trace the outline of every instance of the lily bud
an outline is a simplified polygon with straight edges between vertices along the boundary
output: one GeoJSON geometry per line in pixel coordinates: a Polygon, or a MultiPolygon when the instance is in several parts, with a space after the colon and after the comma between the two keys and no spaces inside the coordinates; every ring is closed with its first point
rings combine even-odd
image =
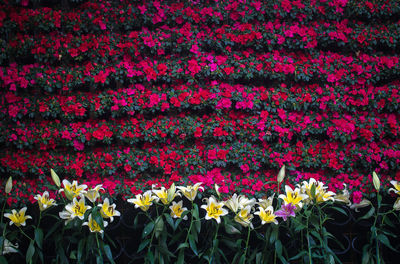
{"type": "Polygon", "coordinates": [[[375,188],[377,191],[378,192],[379,192],[380,186],[380,181],[378,176],[374,170],[373,175],[373,184],[375,188]]]}
{"type": "Polygon", "coordinates": [[[8,194],[11,192],[12,188],[12,177],[10,176],[7,181],[5,187],[5,193],[8,194]]]}
{"type": "Polygon", "coordinates": [[[277,179],[278,183],[280,183],[284,180],[285,176],[285,165],[283,165],[280,170],[278,174],[277,179]]]}
{"type": "Polygon", "coordinates": [[[52,168],[51,170],[51,176],[53,181],[56,185],[59,189],[61,186],[60,180],[58,176],[52,168]]]}
{"type": "Polygon", "coordinates": [[[219,187],[216,183],[215,186],[215,190],[218,196],[219,198],[220,196],[219,187]]]}

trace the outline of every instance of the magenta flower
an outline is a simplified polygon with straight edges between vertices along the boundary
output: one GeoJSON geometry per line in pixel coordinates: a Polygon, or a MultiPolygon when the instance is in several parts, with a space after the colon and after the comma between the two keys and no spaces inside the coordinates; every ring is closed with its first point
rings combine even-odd
{"type": "Polygon", "coordinates": [[[289,216],[295,217],[295,213],[294,211],[296,208],[296,206],[290,203],[286,205],[282,205],[281,210],[276,211],[275,214],[278,217],[282,217],[285,222],[289,216]]]}

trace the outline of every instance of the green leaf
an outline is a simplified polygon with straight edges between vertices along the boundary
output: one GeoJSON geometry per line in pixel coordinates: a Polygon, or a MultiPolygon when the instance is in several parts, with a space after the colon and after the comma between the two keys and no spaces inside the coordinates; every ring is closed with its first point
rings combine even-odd
{"type": "Polygon", "coordinates": [[[184,250],[181,250],[179,253],[177,262],[175,263],[178,264],[184,264],[184,256],[185,258],[184,250]]]}
{"type": "Polygon", "coordinates": [[[137,252],[139,252],[143,250],[143,249],[147,247],[150,242],[151,241],[147,239],[147,240],[142,241],[139,246],[137,252]]]}
{"type": "Polygon", "coordinates": [[[105,254],[110,262],[113,263],[115,263],[113,259],[113,258],[110,246],[108,245],[104,245],[104,250],[105,254]]]}
{"type": "MultiPolygon", "coordinates": [[[[57,222],[47,231],[45,236],[44,239],[45,240],[47,240],[55,231],[62,223],[63,225],[63,222],[59,221],[57,222]]],[[[59,218],[57,217],[56,219],[58,220],[59,218]]],[[[58,232],[57,235],[60,235],[58,232]]]]}
{"type": "Polygon", "coordinates": [[[31,241],[29,245],[28,249],[26,253],[26,263],[30,263],[32,260],[32,258],[35,252],[34,241],[31,241]]]}
{"type": "Polygon", "coordinates": [[[282,256],[282,244],[280,240],[276,240],[275,243],[275,249],[278,257],[282,256]]]}
{"type": "Polygon", "coordinates": [[[168,249],[166,246],[167,245],[156,245],[156,247],[162,254],[162,255],[170,257],[175,257],[175,255],[170,251],[168,249]]]}
{"type": "Polygon", "coordinates": [[[343,215],[347,215],[347,213],[344,209],[334,206],[330,208],[334,210],[335,210],[343,214],[343,215]]]}
{"type": "Polygon", "coordinates": [[[377,237],[378,240],[386,246],[392,250],[397,252],[397,250],[392,247],[388,238],[388,237],[383,234],[379,234],[377,237]]]}
{"type": "Polygon", "coordinates": [[[300,259],[300,258],[308,253],[308,252],[304,250],[300,252],[296,255],[290,258],[289,260],[293,260],[300,259]]]}
{"type": "Polygon", "coordinates": [[[162,216],[160,216],[156,219],[155,223],[155,227],[154,229],[155,235],[155,237],[158,238],[160,234],[161,234],[164,229],[164,220],[163,222],[162,216]]]}
{"type": "Polygon", "coordinates": [[[81,263],[83,252],[84,246],[85,248],[85,243],[86,239],[84,238],[80,240],[78,244],[77,259],[78,263],[81,263]]]}
{"type": "Polygon", "coordinates": [[[178,250],[182,248],[188,248],[189,246],[189,244],[185,242],[186,243],[182,243],[177,247],[177,251],[178,250]]]}
{"type": "Polygon", "coordinates": [[[147,254],[146,259],[148,259],[150,263],[154,263],[154,256],[152,251],[149,251],[147,254]]]}
{"type": "Polygon", "coordinates": [[[240,234],[241,232],[235,227],[231,224],[225,224],[225,231],[229,234],[240,234]]]}
{"type": "Polygon", "coordinates": [[[5,257],[4,256],[0,256],[0,264],[8,264],[8,263],[5,257]]]}
{"type": "Polygon", "coordinates": [[[154,222],[149,222],[151,223],[147,224],[143,230],[142,237],[143,238],[145,237],[152,232],[155,225],[154,226],[154,222]]]}
{"type": "Polygon", "coordinates": [[[189,236],[189,241],[190,247],[195,254],[197,257],[198,255],[198,253],[196,244],[192,236],[190,234],[189,236]]]}
{"type": "Polygon", "coordinates": [[[358,220],[362,220],[367,219],[373,216],[373,215],[375,211],[375,209],[372,205],[370,209],[364,216],[363,216],[358,219],[358,220]]]}
{"type": "Polygon", "coordinates": [[[198,234],[195,229],[191,229],[191,236],[194,241],[198,242],[198,234]]]}
{"type": "Polygon", "coordinates": [[[164,213],[165,218],[167,222],[173,229],[175,232],[175,225],[173,220],[171,216],[169,215],[171,214],[164,213]]]}
{"type": "Polygon", "coordinates": [[[104,225],[103,218],[100,213],[97,206],[95,206],[92,211],[92,217],[100,227],[103,231],[104,229],[104,225]]]}
{"type": "Polygon", "coordinates": [[[42,249],[43,239],[43,233],[42,229],[38,228],[36,229],[35,230],[35,241],[40,249],[42,249]]]}
{"type": "Polygon", "coordinates": [[[314,199],[316,194],[316,185],[313,183],[311,187],[311,191],[310,189],[311,193],[312,199],[314,199]]]}
{"type": "Polygon", "coordinates": [[[96,258],[96,263],[99,264],[103,264],[104,263],[102,255],[97,255],[96,258]]]}
{"type": "Polygon", "coordinates": [[[269,243],[272,244],[277,240],[278,236],[278,227],[277,229],[274,225],[273,228],[271,235],[269,239],[269,243]]]}

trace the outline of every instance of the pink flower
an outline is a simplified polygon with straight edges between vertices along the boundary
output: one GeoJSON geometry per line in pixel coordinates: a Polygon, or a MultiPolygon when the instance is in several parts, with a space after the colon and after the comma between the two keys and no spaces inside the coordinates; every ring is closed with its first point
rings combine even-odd
{"type": "Polygon", "coordinates": [[[84,144],[81,142],[77,140],[74,140],[73,144],[74,144],[75,149],[81,151],[84,149],[84,144]]]}
{"type": "Polygon", "coordinates": [[[217,103],[216,108],[219,109],[226,108],[230,108],[232,103],[231,104],[231,100],[227,98],[223,98],[217,103]]]}
{"type": "Polygon", "coordinates": [[[290,203],[286,205],[282,205],[281,210],[276,211],[275,214],[276,216],[281,217],[282,217],[284,221],[286,221],[288,217],[293,216],[291,217],[295,217],[295,213],[294,211],[296,208],[296,206],[290,203]]]}
{"type": "Polygon", "coordinates": [[[363,194],[361,193],[363,192],[358,191],[354,191],[353,194],[353,203],[358,204],[361,202],[363,194]]]}

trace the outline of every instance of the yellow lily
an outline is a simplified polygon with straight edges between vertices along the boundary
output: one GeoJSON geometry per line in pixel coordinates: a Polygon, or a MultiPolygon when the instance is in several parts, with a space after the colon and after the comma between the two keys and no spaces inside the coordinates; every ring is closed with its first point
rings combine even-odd
{"type": "MultiPolygon", "coordinates": [[[[400,183],[397,181],[396,181],[393,180],[389,182],[395,187],[393,188],[391,188],[387,191],[390,193],[392,191],[399,195],[400,195],[400,183]]],[[[396,210],[400,210],[400,197],[398,197],[393,206],[394,209],[396,210]]]]}
{"type": "Polygon", "coordinates": [[[249,205],[241,209],[240,210],[236,215],[234,218],[234,220],[240,224],[245,227],[247,227],[249,226],[253,228],[251,221],[253,219],[253,215],[249,212],[251,212],[251,206],[249,205]]]}
{"type": "Polygon", "coordinates": [[[179,186],[177,187],[186,198],[193,202],[195,199],[197,195],[198,190],[204,190],[203,186],[202,188],[201,185],[203,183],[199,182],[194,185],[190,185],[186,187],[182,186],[179,186]]]}
{"type": "Polygon", "coordinates": [[[202,205],[201,208],[205,209],[207,212],[206,216],[205,217],[206,220],[213,219],[214,219],[218,222],[216,223],[220,223],[221,221],[220,217],[225,215],[229,213],[228,212],[224,207],[223,209],[224,203],[222,202],[218,202],[214,196],[209,197],[211,198],[206,198],[204,199],[208,202],[207,203],[206,205],[202,205]]]}
{"type": "Polygon", "coordinates": [[[100,212],[103,218],[109,218],[111,223],[112,221],[113,223],[113,217],[116,216],[120,216],[120,212],[116,210],[115,211],[116,205],[117,204],[114,204],[110,205],[108,197],[107,199],[106,197],[103,203],[98,205],[101,209],[100,208],[100,212]]]}
{"type": "Polygon", "coordinates": [[[143,211],[147,211],[151,205],[152,205],[154,200],[157,201],[158,201],[158,197],[154,197],[151,190],[149,190],[141,194],[139,194],[134,197],[136,198],[132,198],[127,200],[129,203],[133,203],[135,206],[135,208],[139,208],[143,210],[143,211]]]}
{"type": "Polygon", "coordinates": [[[13,209],[11,214],[9,213],[5,213],[4,216],[5,217],[10,219],[10,221],[9,225],[15,224],[17,226],[25,226],[26,224],[26,220],[28,219],[32,219],[32,217],[28,215],[25,215],[25,213],[27,209],[27,207],[23,207],[23,208],[18,211],[18,212],[14,209],[13,209]]]}
{"type": "Polygon", "coordinates": [[[314,178],[310,178],[309,182],[305,181],[302,183],[301,190],[305,195],[306,193],[308,197],[309,198],[304,201],[307,203],[314,202],[312,201],[313,195],[311,191],[314,185],[315,187],[315,195],[314,197],[316,202],[319,203],[324,202],[330,200],[335,201],[333,196],[337,195],[335,193],[330,191],[326,191],[327,187],[321,182],[315,180],[314,178]]]}
{"type": "MultiPolygon", "coordinates": [[[[81,225],[87,225],[92,233],[93,232],[103,233],[104,231],[97,222],[93,219],[92,214],[90,214],[88,218],[88,222],[85,222],[81,225]]],[[[105,228],[108,224],[108,222],[104,221],[103,224],[105,228]]]]}
{"type": "Polygon", "coordinates": [[[350,194],[346,187],[346,184],[342,184],[344,185],[344,189],[342,190],[340,194],[337,194],[333,197],[335,201],[344,203],[349,206],[351,205],[350,196],[350,194]]]}
{"type": "Polygon", "coordinates": [[[236,214],[239,210],[244,208],[248,206],[253,207],[256,202],[255,198],[249,199],[243,195],[238,195],[235,193],[231,198],[224,202],[227,207],[233,212],[236,214]]]}
{"type": "Polygon", "coordinates": [[[101,183],[100,185],[96,185],[95,188],[91,189],[90,189],[84,193],[85,197],[93,203],[100,197],[100,193],[99,192],[100,190],[104,190],[104,187],[103,189],[101,183]]]}
{"type": "Polygon", "coordinates": [[[75,179],[72,183],[72,184],[67,180],[65,179],[62,181],[64,188],[60,189],[60,192],[63,191],[68,199],[71,200],[76,197],[87,192],[85,190],[87,187],[87,185],[83,184],[82,185],[78,185],[78,183],[75,179]]]}
{"type": "Polygon", "coordinates": [[[274,197],[275,196],[275,192],[274,194],[266,199],[258,199],[258,200],[257,204],[265,210],[266,209],[270,206],[272,206],[274,197]]]}
{"type": "Polygon", "coordinates": [[[167,205],[173,201],[176,196],[177,195],[181,196],[180,195],[179,193],[176,193],[176,188],[174,183],[173,183],[168,190],[164,187],[160,187],[162,188],[160,190],[154,189],[152,190],[155,195],[159,198],[164,205],[167,205]]]}
{"type": "Polygon", "coordinates": [[[52,206],[56,205],[55,200],[49,198],[49,194],[48,191],[45,191],[42,195],[38,194],[34,197],[38,202],[39,207],[40,211],[43,211],[52,206]]]}
{"type": "Polygon", "coordinates": [[[302,194],[300,189],[296,187],[294,191],[290,186],[286,185],[285,184],[285,188],[286,196],[285,194],[281,194],[280,193],[279,198],[283,199],[283,200],[285,204],[286,205],[290,203],[298,208],[301,208],[303,205],[302,201],[308,198],[308,195],[304,194],[302,194]]]}
{"type": "Polygon", "coordinates": [[[91,206],[89,206],[85,205],[85,199],[83,195],[79,195],[80,199],[78,201],[76,197],[74,199],[73,197],[73,202],[65,206],[65,210],[59,213],[60,218],[65,219],[66,221],[65,225],[66,224],[74,218],[77,217],[82,220],[84,219],[84,215],[87,210],[91,208],[91,206]]]}
{"type": "MultiPolygon", "coordinates": [[[[180,201],[177,203],[174,201],[173,201],[171,206],[169,207],[171,211],[170,215],[174,218],[181,218],[183,212],[186,211],[187,211],[187,209],[186,207],[182,207],[184,202],[180,201]]],[[[187,216],[186,214],[183,218],[183,220],[187,220],[187,216]]]]}
{"type": "Polygon", "coordinates": [[[267,223],[271,223],[278,224],[278,221],[276,220],[276,216],[274,213],[273,207],[272,206],[268,206],[268,207],[264,209],[261,205],[258,209],[260,210],[254,213],[254,214],[259,216],[262,222],[262,226],[263,225],[267,223]]]}

